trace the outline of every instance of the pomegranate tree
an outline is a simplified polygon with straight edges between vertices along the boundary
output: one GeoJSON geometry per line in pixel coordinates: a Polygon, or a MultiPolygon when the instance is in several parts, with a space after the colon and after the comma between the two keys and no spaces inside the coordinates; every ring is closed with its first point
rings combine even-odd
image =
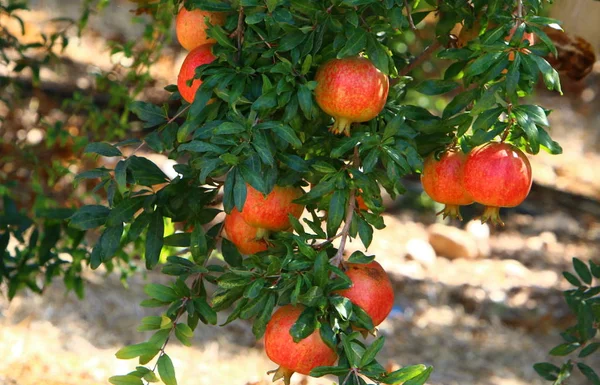
{"type": "Polygon", "coordinates": [[[558,75],[542,56],[554,49],[546,38],[526,53],[527,42],[519,42],[524,32],[540,33],[551,19],[536,16],[540,2],[515,1],[420,2],[418,11],[413,12],[414,1],[332,0],[295,1],[160,0],[139,12],[169,11],[172,18],[183,5],[177,26],[182,44],[190,48],[175,85],[165,87],[167,92],[179,92],[186,103],[165,92],[163,106],[137,100],[127,111],[135,111],[149,135],[130,152],[119,149],[137,142],[93,143],[85,151],[115,158],[114,169],[101,168],[83,177],[101,179],[107,203],[81,207],[70,219],[71,226],[82,231],[102,227],[89,258],[91,268],[129,266],[135,259],[126,254],[131,249],[142,255],[147,269],[157,269],[174,278],[172,284],[151,284],[145,289],[150,298],[142,304],[163,309],[142,321],[141,330],[155,331],[148,342],[125,347],[116,354],[121,358],[140,358],[134,373],[112,379],[114,383],[138,383],[156,367],[166,385],[176,384],[166,344],[176,338],[188,346],[199,322],[213,324],[249,320],[256,340],[264,336],[266,353],[280,368],[276,375],[287,380],[293,371],[312,376],[335,375],[343,385],[359,385],[364,382],[423,385],[433,369],[422,364],[389,371],[376,359],[385,339],[365,340],[360,333],[379,325],[389,314],[394,301],[393,285],[373,255],[365,255],[376,229],[384,228],[382,191],[393,200],[406,191],[407,177],[422,171],[424,189],[447,207],[444,214],[458,215],[457,206],[475,201],[488,206],[482,220],[499,221],[497,208],[520,204],[531,186],[531,170],[522,150],[534,155],[542,149],[558,154],[562,149],[548,135],[547,110],[521,102],[524,95],[532,94],[537,79],[542,79],[548,88],[560,90],[558,75]],[[477,20],[487,20],[474,43],[455,47],[454,25],[472,25],[477,20]],[[171,177],[138,152],[141,148],[159,152],[176,162],[171,177]],[[433,42],[413,44],[414,28],[429,29],[433,42]],[[429,103],[427,97],[452,92],[448,99],[429,103]],[[509,46],[504,39],[512,27],[516,30],[509,46]],[[346,246],[353,238],[356,251],[349,256],[346,246]],[[427,72],[432,68],[446,68],[443,75],[427,72]],[[443,59],[445,65],[435,66],[428,61],[443,59]],[[176,231],[184,223],[190,232],[176,231]],[[216,316],[226,310],[226,320],[216,316]],[[438,160],[430,155],[444,153],[438,160]]]}
{"type": "Polygon", "coordinates": [[[513,207],[522,203],[529,193],[532,183],[532,171],[529,160],[519,149],[508,143],[488,143],[472,150],[469,154],[464,166],[463,186],[466,192],[477,202],[486,206],[485,210],[481,218],[483,222],[502,223],[499,213],[500,207],[513,207]]]}
{"type": "Polygon", "coordinates": [[[444,219],[448,216],[462,219],[460,213],[459,206],[473,204],[473,198],[464,190],[463,183],[464,165],[467,157],[463,152],[457,149],[452,149],[445,152],[437,159],[434,153],[425,159],[423,169],[421,176],[421,182],[424,190],[434,201],[445,204],[444,209],[437,214],[443,214],[444,219]]]}

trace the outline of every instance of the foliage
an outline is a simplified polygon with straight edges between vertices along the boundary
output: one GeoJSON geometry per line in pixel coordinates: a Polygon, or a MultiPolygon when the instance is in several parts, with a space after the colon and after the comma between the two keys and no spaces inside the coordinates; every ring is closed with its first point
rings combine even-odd
{"type": "MultiPolygon", "coordinates": [[[[107,198],[71,211],[50,203],[42,209],[57,208],[46,220],[43,210],[35,213],[35,222],[19,210],[9,196],[15,192],[4,186],[4,212],[0,226],[2,279],[8,282],[10,298],[25,285],[39,291],[36,278],[45,271],[47,283],[54,275],[63,275],[68,287],[84,293],[79,273],[84,265],[131,271],[139,254],[148,270],[159,268],[174,279],[170,285],[148,284],[142,306],[161,308],[161,314],[142,319],[139,331],[155,331],[148,341],[119,349],[117,358],[140,360],[135,372],[110,378],[113,384],[138,384],[157,380],[155,370],[166,385],[176,384],[174,367],[165,349],[172,334],[183,344],[190,346],[198,322],[217,325],[219,312],[228,311],[227,324],[239,318],[252,321],[255,337],[262,337],[274,307],[291,303],[307,307],[291,332],[297,341],[318,330],[324,341],[339,352],[338,366],[313,369],[312,376],[335,375],[341,384],[364,384],[366,379],[392,384],[424,384],[433,369],[424,365],[407,366],[389,374],[375,358],[385,342],[383,336],[368,344],[355,329],[373,330],[372,321],[364,311],[334,292],[351,285],[343,270],[344,245],[348,237],[359,238],[367,249],[375,229],[383,229],[381,187],[393,198],[404,193],[402,177],[421,170],[423,156],[450,146],[461,146],[466,151],[483,143],[501,138],[534,155],[542,149],[557,155],[562,148],[548,136],[548,111],[539,106],[519,103],[532,92],[540,76],[548,88],[561,92],[558,74],[543,57],[555,49],[541,27],[557,21],[539,16],[542,0],[443,1],[363,0],[185,0],[185,7],[228,12],[226,24],[211,26],[207,33],[218,42],[212,49],[218,60],[195,70],[203,82],[192,104],[182,102],[176,86],[167,86],[172,98],[162,106],[134,100],[150,79],[148,73],[138,74],[137,68],[147,69],[156,59],[174,13],[184,0],[147,1],[139,8],[150,17],[145,40],[150,44],[135,52],[132,44],[115,45],[113,50],[135,58],[137,66],[123,84],[103,78],[106,89],[125,110],[114,113],[99,110],[88,97],[75,98],[74,103],[89,113],[90,136],[100,139],[86,144],[82,152],[115,159],[115,168],[100,167],[78,175],[78,180],[100,181],[94,190],[107,198]],[[387,105],[375,120],[353,126],[351,136],[341,138],[326,131],[332,120],[319,109],[313,97],[315,71],[329,58],[365,55],[392,80],[387,105]],[[225,212],[244,208],[247,184],[266,194],[277,184],[302,186],[307,192],[298,202],[306,205],[310,219],[292,220],[293,231],[274,234],[268,251],[244,257],[222,235],[219,200],[225,212]],[[415,82],[410,76],[416,53],[401,54],[395,47],[409,31],[428,16],[438,15],[432,25],[436,36],[425,53],[449,64],[442,77],[415,82]],[[440,116],[405,101],[409,88],[428,96],[446,94],[452,97],[440,116]],[[124,148],[134,145],[177,159],[177,177],[170,180],[155,163],[124,148]],[[129,135],[129,110],[137,115],[145,128],[153,130],[140,142],[133,136],[121,142],[99,131],[109,126],[118,135],[129,135]],[[481,25],[479,36],[462,48],[454,47],[450,31],[459,22],[471,27],[477,19],[481,25]],[[96,229],[101,233],[90,254],[85,246],[84,233],[96,229]],[[525,32],[535,32],[541,42],[531,47],[522,38],[525,32]],[[25,245],[21,249],[5,250],[11,235],[25,245]],[[360,195],[369,210],[356,209],[356,196],[360,195]],[[73,254],[73,263],[60,260],[59,253],[73,254]],[[173,224],[181,224],[192,231],[175,232],[173,224]],[[509,43],[504,38],[514,26],[516,30],[509,43]],[[339,237],[342,241],[338,249],[332,243],[339,237]]],[[[357,251],[347,261],[365,264],[375,257],[357,251]]]]}
{"type": "Polygon", "coordinates": [[[600,344],[597,340],[597,336],[600,329],[600,281],[600,266],[592,261],[587,265],[577,258],[573,258],[573,267],[576,274],[569,272],[563,272],[563,275],[568,282],[576,288],[564,291],[565,299],[571,311],[576,315],[577,323],[560,334],[565,342],[558,345],[549,352],[550,355],[560,357],[566,356],[577,353],[577,361],[570,359],[559,367],[549,362],[538,363],[533,366],[536,372],[545,379],[551,381],[556,385],[566,383],[575,366],[593,385],[600,384],[599,374],[591,367],[585,363],[583,359],[597,352],[600,348],[600,344]]]}
{"type": "MultiPolygon", "coordinates": [[[[78,90],[62,103],[62,110],[66,113],[64,119],[56,121],[43,118],[40,123],[47,135],[39,146],[21,142],[3,142],[2,164],[13,163],[15,172],[18,168],[27,169],[30,174],[25,180],[19,180],[16,172],[0,173],[0,195],[2,199],[0,215],[0,243],[2,254],[0,261],[0,282],[5,281],[8,285],[8,297],[13,298],[17,291],[26,287],[38,293],[57,276],[63,276],[67,289],[75,291],[81,299],[84,295],[84,285],[80,274],[90,255],[85,238],[85,230],[68,226],[68,219],[90,194],[86,191],[82,197],[81,191],[68,191],[69,203],[65,205],[64,198],[53,188],[57,183],[74,178],[76,183],[83,183],[87,180],[103,175],[103,171],[95,170],[75,175],[69,170],[71,165],[82,165],[80,157],[91,137],[108,140],[129,137],[122,145],[138,145],[141,141],[131,137],[130,115],[135,106],[134,101],[153,79],[150,75],[150,68],[158,59],[163,46],[171,39],[169,29],[173,15],[169,6],[144,20],[137,16],[131,21],[146,25],[141,41],[111,42],[111,54],[133,59],[132,64],[127,69],[118,63],[108,71],[94,75],[94,93],[88,93],[78,90]],[[68,130],[69,120],[86,115],[75,138],[68,130]],[[108,105],[99,103],[97,95],[107,95],[108,105]],[[10,251],[7,247],[11,235],[17,246],[10,251]],[[72,255],[72,262],[60,257],[61,253],[72,255]],[[40,154],[50,153],[49,159],[43,158],[40,154]]],[[[60,55],[68,45],[73,34],[80,35],[87,25],[90,15],[101,11],[110,3],[106,0],[85,0],[82,5],[80,19],[58,18],[53,20],[60,28],[50,35],[41,34],[39,43],[22,44],[20,36],[0,25],[0,62],[15,74],[24,73],[22,77],[0,77],[0,101],[9,108],[16,108],[28,86],[26,73],[31,73],[33,86],[40,86],[39,72],[43,67],[52,68],[61,63],[60,55]]],[[[28,10],[26,1],[11,0],[5,5],[4,0],[0,2],[0,19],[13,18],[22,27],[21,34],[26,35],[25,24],[19,13],[28,10]]],[[[125,264],[119,267],[125,277],[135,270],[134,264],[125,264]]],[[[88,149],[102,152],[98,145],[93,144],[88,149]]],[[[128,259],[126,252],[120,251],[124,260],[128,259]]]]}

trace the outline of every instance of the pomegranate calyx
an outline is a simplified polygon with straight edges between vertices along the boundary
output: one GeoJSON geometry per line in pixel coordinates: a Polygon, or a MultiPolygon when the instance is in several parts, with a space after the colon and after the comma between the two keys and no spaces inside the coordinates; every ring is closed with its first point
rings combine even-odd
{"type": "Polygon", "coordinates": [[[270,235],[270,231],[264,228],[257,228],[256,235],[255,239],[258,240],[268,239],[269,235],[270,235]]]}
{"type": "Polygon", "coordinates": [[[333,134],[337,135],[342,133],[347,136],[350,136],[350,129],[353,122],[346,118],[340,117],[335,119],[333,126],[329,129],[333,134]]]}
{"type": "Polygon", "coordinates": [[[294,373],[295,372],[291,370],[281,366],[274,370],[268,371],[267,374],[274,374],[272,380],[272,382],[278,381],[279,379],[283,379],[285,385],[290,385],[290,381],[291,377],[294,373]]]}
{"type": "Polygon", "coordinates": [[[500,208],[495,206],[486,206],[484,211],[480,218],[479,218],[483,224],[484,223],[489,222],[494,225],[504,226],[504,222],[501,220],[500,215],[500,208]]]}
{"type": "Polygon", "coordinates": [[[435,215],[442,215],[443,219],[444,219],[448,218],[446,217],[455,218],[462,221],[463,219],[460,213],[460,207],[461,206],[457,205],[446,204],[444,208],[435,215]]]}

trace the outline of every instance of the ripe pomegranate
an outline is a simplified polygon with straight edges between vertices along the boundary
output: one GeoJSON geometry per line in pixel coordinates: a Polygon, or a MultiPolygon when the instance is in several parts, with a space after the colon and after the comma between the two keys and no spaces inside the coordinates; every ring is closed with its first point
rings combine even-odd
{"type": "Polygon", "coordinates": [[[367,264],[358,264],[348,263],[345,273],[353,283],[352,287],[336,292],[342,296],[348,298],[351,302],[360,307],[371,317],[374,326],[378,326],[389,314],[393,306],[394,298],[394,294],[390,279],[385,271],[378,262],[373,261],[367,264]]]}
{"type": "Polygon", "coordinates": [[[348,136],[350,135],[350,127],[353,122],[364,122],[375,118],[381,111],[385,105],[389,89],[389,82],[388,77],[377,69],[369,59],[358,57],[350,57],[341,59],[333,59],[320,66],[315,78],[318,83],[314,91],[316,100],[321,109],[336,120],[330,130],[335,134],[343,133],[348,136]]]}
{"type": "Polygon", "coordinates": [[[194,78],[196,68],[202,65],[210,63],[216,59],[211,50],[213,44],[206,44],[198,47],[188,53],[181,67],[178,77],[177,84],[179,91],[183,98],[185,100],[189,103],[193,103],[196,92],[203,82],[199,79],[194,79],[191,86],[186,85],[188,81],[194,78]]]}
{"type": "Polygon", "coordinates": [[[277,186],[266,196],[249,185],[247,185],[247,197],[241,214],[246,223],[252,226],[272,231],[283,231],[289,229],[291,225],[288,216],[290,214],[297,218],[300,217],[304,209],[303,205],[292,203],[292,201],[302,196],[304,192],[301,188],[277,186]]]}
{"type": "Polygon", "coordinates": [[[473,149],[468,155],[464,166],[463,179],[464,189],[471,195],[475,202],[483,204],[486,208],[481,218],[482,222],[489,221],[503,225],[499,215],[499,207],[513,207],[522,203],[529,193],[532,183],[532,172],[530,163],[525,154],[515,147],[507,143],[492,142],[473,149]]]}
{"type": "Polygon", "coordinates": [[[421,182],[425,191],[434,201],[445,204],[445,208],[439,212],[445,218],[449,216],[462,219],[459,208],[460,205],[468,205],[473,203],[473,199],[464,189],[462,185],[463,173],[464,166],[467,156],[461,150],[451,150],[442,154],[439,160],[435,159],[435,154],[430,155],[425,161],[423,171],[421,175],[421,182]]]}
{"type": "Polygon", "coordinates": [[[267,325],[264,339],[264,343],[266,354],[272,361],[280,366],[275,372],[273,382],[283,377],[285,384],[289,384],[290,378],[294,372],[308,375],[311,370],[319,366],[330,366],[334,364],[337,359],[337,353],[322,341],[319,330],[315,330],[311,335],[296,343],[290,334],[290,329],[298,319],[304,308],[300,306],[287,305],[280,308],[275,312],[267,325]]]}
{"type": "Polygon", "coordinates": [[[224,223],[224,228],[227,238],[236,246],[240,253],[248,255],[257,253],[261,251],[267,250],[268,246],[265,237],[269,234],[265,230],[250,226],[244,220],[238,210],[234,208],[231,213],[226,216],[224,223]]]}
{"type": "Polygon", "coordinates": [[[224,25],[226,18],[226,14],[221,12],[213,12],[197,9],[189,11],[183,6],[176,17],[176,34],[179,42],[186,50],[190,51],[204,44],[217,42],[212,38],[208,38],[206,31],[208,27],[207,20],[213,25],[224,25]]]}

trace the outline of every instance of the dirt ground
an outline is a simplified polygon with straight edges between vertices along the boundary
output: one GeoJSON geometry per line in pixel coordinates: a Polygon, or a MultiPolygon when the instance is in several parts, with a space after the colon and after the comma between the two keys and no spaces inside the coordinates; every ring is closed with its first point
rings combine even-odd
{"type": "MultiPolygon", "coordinates": [[[[548,350],[560,342],[559,331],[573,322],[559,290],[567,288],[560,272],[570,267],[572,257],[600,260],[600,215],[593,203],[600,200],[600,113],[600,64],[595,72],[585,81],[567,87],[567,97],[560,98],[540,92],[541,104],[556,110],[551,116],[554,137],[566,149],[563,156],[540,155],[532,159],[536,184],[550,189],[535,191],[521,207],[505,214],[506,228],[491,230],[491,235],[478,238],[479,257],[449,259],[439,252],[427,261],[410,255],[414,240],[429,241],[429,225],[436,221],[433,212],[412,211],[406,199],[391,203],[386,219],[387,229],[377,232],[369,252],[376,254],[393,279],[396,294],[395,309],[379,330],[387,339],[382,361],[392,366],[424,363],[435,366],[429,385],[519,385],[544,383],[531,368],[534,363],[542,361],[562,362],[548,357],[548,350]],[[592,202],[588,209],[582,197],[592,202]]],[[[158,314],[155,309],[144,309],[137,305],[145,296],[142,289],[145,283],[165,281],[164,277],[153,273],[133,277],[126,289],[116,276],[87,271],[86,299],[79,302],[73,293],[65,294],[63,285],[58,281],[41,297],[24,291],[10,303],[0,296],[0,385],[80,385],[107,384],[108,376],[127,373],[137,362],[116,360],[114,353],[125,344],[143,342],[148,335],[134,331],[143,316],[158,314]]],[[[254,341],[249,323],[238,321],[221,329],[199,325],[191,349],[173,341],[166,349],[174,361],[180,385],[207,385],[219,382],[234,385],[269,383],[266,371],[274,368],[265,355],[260,342],[254,341]]],[[[98,51],[103,43],[97,38],[83,37],[68,54],[76,61],[85,62],[102,55],[90,55],[89,51],[98,51]]],[[[181,53],[176,52],[157,69],[158,89],[174,76],[181,53]]],[[[296,375],[293,382],[307,384],[332,384],[334,378],[310,379],[296,375]]],[[[568,383],[575,385],[587,383],[577,373],[568,383]]],[[[591,367],[600,368],[600,357],[586,361],[591,367]]],[[[46,73],[47,79],[54,81],[61,79],[56,74],[46,73]]],[[[102,67],[111,65],[101,61],[92,64],[102,67]]],[[[418,187],[414,189],[413,198],[419,199],[418,187]]],[[[471,238],[480,232],[464,232],[471,238]]],[[[42,19],[44,13],[33,15],[42,19]]]]}

